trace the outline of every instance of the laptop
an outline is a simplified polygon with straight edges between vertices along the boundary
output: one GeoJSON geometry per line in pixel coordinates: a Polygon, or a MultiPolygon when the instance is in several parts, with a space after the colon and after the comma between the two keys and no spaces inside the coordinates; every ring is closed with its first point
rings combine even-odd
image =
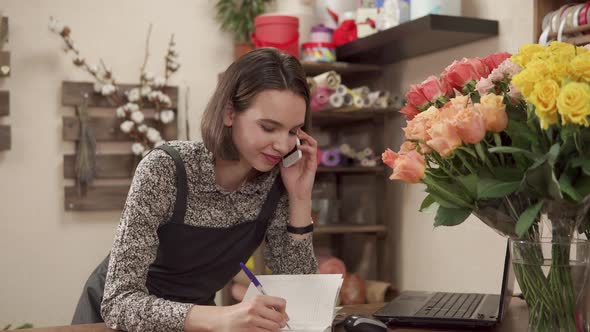
{"type": "Polygon", "coordinates": [[[501,290],[500,294],[456,293],[440,292],[408,291],[403,292],[397,297],[372,315],[388,325],[405,325],[438,328],[485,328],[492,327],[501,321],[512,295],[514,279],[509,247],[507,246],[505,256],[501,290]]]}

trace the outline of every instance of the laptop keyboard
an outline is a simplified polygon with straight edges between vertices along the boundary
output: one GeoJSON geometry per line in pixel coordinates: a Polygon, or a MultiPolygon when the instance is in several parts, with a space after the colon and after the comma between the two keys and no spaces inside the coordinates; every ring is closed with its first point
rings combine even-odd
{"type": "Polygon", "coordinates": [[[449,293],[438,292],[414,315],[420,317],[437,317],[466,319],[470,318],[473,313],[484,297],[484,294],[449,293]]]}

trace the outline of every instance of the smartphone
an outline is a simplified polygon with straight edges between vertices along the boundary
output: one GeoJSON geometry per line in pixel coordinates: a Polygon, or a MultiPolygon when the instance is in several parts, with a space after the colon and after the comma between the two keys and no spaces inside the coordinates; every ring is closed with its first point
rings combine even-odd
{"type": "Polygon", "coordinates": [[[286,168],[291,166],[294,164],[302,158],[302,153],[298,148],[301,144],[300,140],[297,136],[296,141],[296,146],[292,152],[282,159],[282,166],[286,168]]]}

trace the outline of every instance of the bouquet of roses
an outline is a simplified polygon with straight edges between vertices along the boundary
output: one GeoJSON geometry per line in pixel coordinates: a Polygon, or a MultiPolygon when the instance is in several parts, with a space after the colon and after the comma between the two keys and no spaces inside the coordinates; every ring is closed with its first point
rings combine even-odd
{"type": "MultiPolygon", "coordinates": [[[[398,153],[388,149],[381,155],[384,163],[394,169],[390,179],[424,184],[428,193],[421,206],[421,210],[436,211],[435,226],[452,226],[460,224],[472,213],[499,233],[514,240],[541,241],[540,223],[548,222],[553,240],[570,243],[582,232],[590,239],[590,121],[590,50],[569,44],[555,42],[548,46],[524,45],[517,54],[497,53],[484,58],[463,59],[448,66],[439,77],[431,76],[419,85],[412,85],[406,96],[407,103],[401,111],[406,117],[405,140],[398,153]]],[[[517,277],[531,311],[531,322],[534,330],[551,331],[563,330],[568,331],[582,330],[574,318],[577,312],[571,273],[566,267],[570,254],[553,248],[554,267],[546,278],[540,267],[517,267],[517,277]]],[[[538,246],[529,251],[517,253],[529,258],[543,257],[538,246]]]]}

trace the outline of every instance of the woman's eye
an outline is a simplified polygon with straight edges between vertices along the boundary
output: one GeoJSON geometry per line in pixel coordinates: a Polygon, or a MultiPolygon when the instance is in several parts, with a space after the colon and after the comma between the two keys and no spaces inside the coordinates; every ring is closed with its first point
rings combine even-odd
{"type": "Polygon", "coordinates": [[[263,125],[261,125],[262,129],[266,132],[273,132],[274,130],[274,128],[267,127],[263,125]]]}
{"type": "Polygon", "coordinates": [[[293,136],[297,135],[297,131],[289,131],[289,135],[293,136]]]}

